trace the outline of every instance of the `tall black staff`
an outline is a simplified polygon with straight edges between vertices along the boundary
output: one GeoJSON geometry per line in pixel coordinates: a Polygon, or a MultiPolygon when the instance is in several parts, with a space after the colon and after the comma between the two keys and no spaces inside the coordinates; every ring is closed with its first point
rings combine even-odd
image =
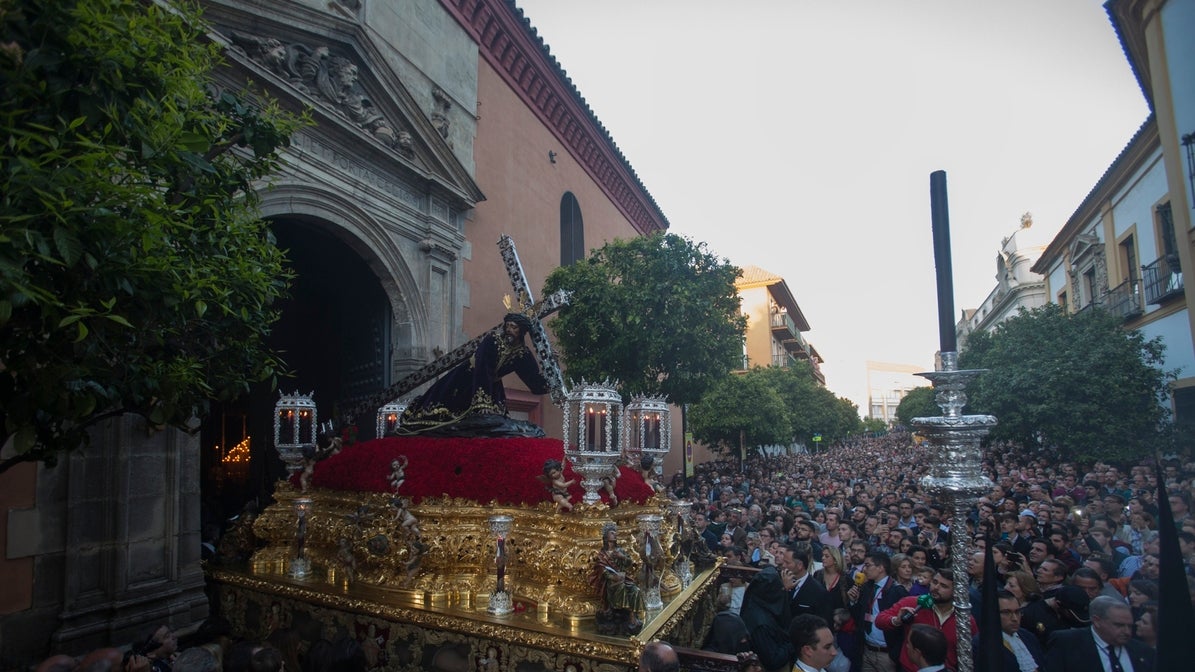
{"type": "Polygon", "coordinates": [[[966,403],[966,386],[982,371],[958,369],[958,354],[953,318],[953,290],[945,171],[935,171],[931,176],[932,223],[938,296],[941,370],[919,374],[933,382],[936,402],[943,412],[943,416],[914,418],[912,425],[928,440],[934,451],[930,474],[920,481],[924,489],[948,504],[952,512],[951,545],[951,567],[954,578],[954,606],[957,630],[957,671],[968,672],[973,671],[971,611],[968,589],[967,561],[969,541],[965,532],[965,520],[978,496],[991,489],[992,484],[983,474],[980,441],[996,423],[996,419],[988,415],[963,415],[962,410],[966,403]]]}
{"type": "Polygon", "coordinates": [[[939,169],[930,175],[931,191],[931,209],[938,306],[938,318],[940,349],[942,353],[957,352],[957,343],[954,321],[954,306],[949,218],[946,172],[939,169]]]}

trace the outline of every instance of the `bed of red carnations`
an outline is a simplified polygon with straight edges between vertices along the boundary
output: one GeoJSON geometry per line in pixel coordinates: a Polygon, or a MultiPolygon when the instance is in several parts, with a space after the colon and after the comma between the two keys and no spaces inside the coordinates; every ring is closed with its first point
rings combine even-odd
{"type": "MultiPolygon", "coordinates": [[[[572,503],[579,504],[583,495],[579,477],[562,457],[562,442],[556,439],[508,438],[438,438],[403,437],[379,439],[352,444],[316,465],[312,482],[313,487],[352,491],[389,492],[392,461],[406,456],[405,479],[398,494],[408,497],[416,504],[426,498],[444,497],[463,498],[483,504],[528,505],[551,501],[547,488],[540,479],[545,461],[555,459],[564,462],[564,478],[575,481],[570,487],[572,503]]],[[[642,503],[652,495],[652,490],[635,471],[623,466],[614,489],[620,501],[642,503]]],[[[607,494],[602,490],[602,500],[608,504],[607,494]]]]}

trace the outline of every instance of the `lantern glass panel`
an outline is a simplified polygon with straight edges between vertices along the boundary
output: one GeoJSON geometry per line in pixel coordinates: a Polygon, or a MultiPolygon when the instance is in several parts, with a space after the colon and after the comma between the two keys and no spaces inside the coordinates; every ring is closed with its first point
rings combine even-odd
{"type": "Polygon", "coordinates": [[[585,411],[586,423],[585,429],[586,443],[586,450],[593,451],[608,451],[607,434],[607,426],[609,418],[606,406],[602,404],[588,404],[585,411]]]}
{"type": "Polygon", "coordinates": [[[299,436],[299,442],[306,443],[314,443],[314,415],[312,411],[308,409],[301,409],[299,412],[299,426],[298,430],[299,436]]]}
{"type": "Polygon", "coordinates": [[[292,408],[283,408],[278,411],[278,443],[282,445],[292,445],[297,443],[297,438],[295,434],[295,415],[296,411],[292,408]]]}
{"type": "Polygon", "coordinates": [[[642,413],[636,410],[630,412],[628,420],[630,433],[628,449],[638,451],[642,445],[642,413]]]}

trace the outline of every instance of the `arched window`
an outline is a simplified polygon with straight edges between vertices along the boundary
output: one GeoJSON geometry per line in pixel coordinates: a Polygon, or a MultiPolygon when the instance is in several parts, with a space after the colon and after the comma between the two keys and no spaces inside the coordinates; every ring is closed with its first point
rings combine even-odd
{"type": "Polygon", "coordinates": [[[585,257],[585,251],[583,221],[581,211],[576,197],[570,192],[565,192],[560,202],[560,219],[561,265],[566,266],[585,257]]]}

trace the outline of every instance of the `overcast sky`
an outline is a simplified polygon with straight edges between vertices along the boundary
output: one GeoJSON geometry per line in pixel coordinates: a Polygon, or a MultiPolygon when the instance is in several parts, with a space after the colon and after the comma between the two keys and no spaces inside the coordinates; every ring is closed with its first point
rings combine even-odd
{"type": "Polygon", "coordinates": [[[822,353],[828,388],[866,409],[866,360],[931,367],[938,342],[928,175],[939,168],[948,172],[956,312],[979,305],[995,285],[996,258],[1002,239],[1015,231],[1027,210],[1046,241],[1058,231],[1149,113],[1102,5],[1095,0],[838,0],[516,0],[667,216],[673,231],[709,245],[738,266],[756,265],[784,277],[813,329],[805,336],[822,353]]]}

